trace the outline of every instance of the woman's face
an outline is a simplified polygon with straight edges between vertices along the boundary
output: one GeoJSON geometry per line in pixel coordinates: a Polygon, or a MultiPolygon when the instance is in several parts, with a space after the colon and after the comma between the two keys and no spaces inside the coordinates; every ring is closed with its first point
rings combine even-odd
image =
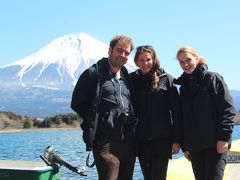
{"type": "Polygon", "coordinates": [[[188,74],[192,74],[196,67],[197,67],[198,61],[197,57],[190,53],[186,52],[180,52],[177,57],[180,65],[184,72],[188,74]]]}
{"type": "Polygon", "coordinates": [[[147,74],[151,69],[153,65],[153,63],[152,54],[148,52],[141,52],[138,57],[136,61],[137,66],[139,67],[142,74],[147,74]]]}

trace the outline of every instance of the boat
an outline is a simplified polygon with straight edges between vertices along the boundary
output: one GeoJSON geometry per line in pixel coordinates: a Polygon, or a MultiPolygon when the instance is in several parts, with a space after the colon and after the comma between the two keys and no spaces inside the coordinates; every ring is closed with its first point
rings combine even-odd
{"type": "Polygon", "coordinates": [[[69,163],[61,158],[58,153],[56,149],[50,146],[49,146],[44,150],[43,157],[41,154],[40,156],[43,161],[29,161],[7,160],[0,160],[0,180],[58,180],[59,178],[59,174],[60,166],[62,165],[66,167],[72,171],[82,176],[86,176],[87,175],[84,167],[83,166],[80,170],[77,166],[74,166],[69,163]]]}
{"type": "Polygon", "coordinates": [[[59,167],[55,168],[46,164],[45,162],[41,161],[24,161],[4,160],[0,160],[0,179],[3,180],[55,180],[59,179],[59,167]]]}

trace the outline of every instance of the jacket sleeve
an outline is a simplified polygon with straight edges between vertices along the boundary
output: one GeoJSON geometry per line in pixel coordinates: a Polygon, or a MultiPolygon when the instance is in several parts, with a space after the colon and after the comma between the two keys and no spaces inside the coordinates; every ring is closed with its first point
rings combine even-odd
{"type": "Polygon", "coordinates": [[[95,89],[96,79],[94,76],[94,71],[92,67],[83,72],[78,80],[78,81],[75,87],[72,95],[71,106],[71,107],[79,116],[83,118],[83,124],[86,124],[86,122],[88,114],[90,110],[93,97],[94,89],[95,89]]]}
{"type": "Polygon", "coordinates": [[[214,103],[217,109],[217,116],[218,132],[217,136],[218,140],[221,140],[226,142],[230,140],[231,140],[231,133],[232,135],[234,121],[233,120],[236,114],[236,113],[231,96],[230,95],[228,88],[222,77],[220,75],[216,74],[216,75],[212,77],[214,78],[212,82],[213,82],[213,86],[214,92],[212,92],[214,96],[214,103]]]}
{"type": "Polygon", "coordinates": [[[170,85],[169,96],[169,101],[172,118],[173,128],[173,141],[174,143],[178,143],[182,144],[183,134],[183,130],[182,125],[183,127],[182,121],[181,110],[181,106],[180,99],[177,87],[176,86],[173,82],[173,79],[170,75],[169,80],[170,85]]]}

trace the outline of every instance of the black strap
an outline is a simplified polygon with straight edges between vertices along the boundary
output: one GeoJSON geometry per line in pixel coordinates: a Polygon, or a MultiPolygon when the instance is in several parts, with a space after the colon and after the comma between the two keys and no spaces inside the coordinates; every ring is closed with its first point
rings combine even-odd
{"type": "Polygon", "coordinates": [[[93,103],[93,107],[95,108],[96,112],[98,112],[99,102],[100,104],[101,89],[100,85],[101,83],[102,75],[101,64],[96,63],[95,66],[96,64],[96,69],[97,83],[95,97],[93,103]]]}
{"type": "Polygon", "coordinates": [[[88,167],[90,168],[94,167],[95,163],[95,159],[90,166],[89,162],[90,160],[90,155],[92,151],[90,151],[87,156],[86,161],[87,168],[88,167]]]}
{"type": "MultiPolygon", "coordinates": [[[[98,123],[98,114],[99,109],[98,109],[100,102],[100,100],[102,92],[101,83],[103,71],[102,64],[103,66],[103,62],[98,61],[95,65],[97,65],[96,66],[97,84],[95,97],[93,103],[93,107],[96,111],[94,127],[93,134],[93,144],[94,144],[96,133],[96,131],[98,123]]],[[[125,79],[126,79],[129,87],[129,89],[131,85],[129,79],[127,69],[126,71],[125,67],[122,67],[121,70],[125,79]]],[[[93,164],[89,164],[90,159],[90,155],[92,151],[92,149],[88,154],[86,159],[86,163],[87,167],[91,168],[94,167],[95,163],[95,159],[92,163],[93,164]]],[[[130,100],[130,108],[132,112],[133,110],[133,108],[130,100]]]]}
{"type": "MultiPolygon", "coordinates": [[[[96,112],[95,116],[95,120],[93,130],[92,142],[93,142],[92,146],[93,146],[95,139],[96,133],[98,122],[98,109],[100,101],[101,93],[102,93],[101,84],[101,77],[102,79],[101,75],[102,73],[100,69],[101,69],[101,63],[99,66],[98,63],[96,63],[96,67],[97,83],[96,92],[95,97],[93,103],[93,108],[96,110],[93,112],[96,112]]],[[[86,163],[87,167],[91,168],[95,165],[95,161],[90,165],[89,163],[90,155],[92,151],[92,149],[88,154],[86,159],[86,163]]]]}

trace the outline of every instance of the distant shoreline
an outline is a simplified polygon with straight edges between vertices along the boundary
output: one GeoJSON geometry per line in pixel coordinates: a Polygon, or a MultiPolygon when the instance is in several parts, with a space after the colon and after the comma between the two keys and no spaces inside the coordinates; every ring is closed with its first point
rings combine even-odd
{"type": "Polygon", "coordinates": [[[22,129],[4,129],[0,130],[0,134],[9,133],[14,133],[29,132],[33,132],[40,131],[38,132],[49,131],[61,131],[72,130],[70,131],[75,130],[80,130],[80,127],[67,127],[65,128],[38,128],[22,129]]]}
{"type": "MultiPolygon", "coordinates": [[[[66,127],[64,128],[38,128],[22,129],[2,129],[0,130],[0,134],[13,133],[29,132],[37,132],[52,131],[64,131],[68,130],[68,131],[72,130],[70,131],[75,130],[79,130],[82,128],[78,127],[66,127]]],[[[234,125],[240,126],[240,123],[236,124],[234,125]]]]}

